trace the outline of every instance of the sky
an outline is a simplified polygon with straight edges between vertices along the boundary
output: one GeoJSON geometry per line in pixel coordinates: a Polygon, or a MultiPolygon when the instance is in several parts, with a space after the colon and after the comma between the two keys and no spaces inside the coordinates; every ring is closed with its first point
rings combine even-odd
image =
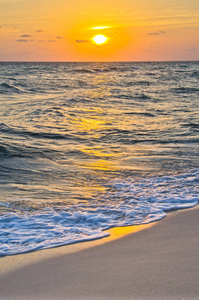
{"type": "Polygon", "coordinates": [[[176,61],[199,60],[199,0],[84,0],[0,0],[0,61],[176,61]],[[104,44],[96,44],[93,38],[97,35],[102,35],[107,38],[104,44]]]}

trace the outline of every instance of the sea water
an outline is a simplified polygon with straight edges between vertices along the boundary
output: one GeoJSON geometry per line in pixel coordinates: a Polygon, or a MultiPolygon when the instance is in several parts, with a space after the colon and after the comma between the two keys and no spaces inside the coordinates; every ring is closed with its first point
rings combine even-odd
{"type": "Polygon", "coordinates": [[[113,227],[147,223],[159,220],[166,216],[168,211],[191,207],[198,204],[198,181],[199,176],[198,143],[199,62],[173,62],[138,63],[0,63],[0,256],[21,253],[104,237],[108,228],[113,227]]]}

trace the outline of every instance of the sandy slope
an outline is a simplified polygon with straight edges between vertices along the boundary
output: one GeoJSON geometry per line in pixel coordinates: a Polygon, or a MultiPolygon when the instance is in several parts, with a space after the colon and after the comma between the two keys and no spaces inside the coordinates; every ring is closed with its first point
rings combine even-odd
{"type": "MultiPolygon", "coordinates": [[[[66,254],[44,260],[37,263],[27,265],[23,267],[1,275],[0,282],[0,299],[118,299],[199,299],[199,209],[197,208],[183,211],[171,214],[154,226],[147,229],[101,245],[83,250],[77,253],[66,254]]],[[[20,255],[15,257],[20,261],[20,255]]]]}

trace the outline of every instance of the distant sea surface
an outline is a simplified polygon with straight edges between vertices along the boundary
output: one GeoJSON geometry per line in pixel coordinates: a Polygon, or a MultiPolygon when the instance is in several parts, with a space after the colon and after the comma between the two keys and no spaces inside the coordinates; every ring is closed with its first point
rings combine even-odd
{"type": "Polygon", "coordinates": [[[199,62],[177,62],[135,63],[0,63],[0,256],[28,252],[107,236],[105,229],[112,227],[147,223],[159,220],[166,216],[168,211],[196,206],[199,200],[199,158],[198,136],[199,124],[198,120],[199,92],[199,62]]]}

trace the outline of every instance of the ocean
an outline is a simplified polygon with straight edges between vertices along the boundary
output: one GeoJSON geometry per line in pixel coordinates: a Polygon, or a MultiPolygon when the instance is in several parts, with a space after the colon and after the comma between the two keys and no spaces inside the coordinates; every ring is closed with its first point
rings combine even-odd
{"type": "Polygon", "coordinates": [[[100,238],[107,236],[107,230],[112,227],[143,224],[160,220],[166,216],[169,211],[192,207],[198,204],[199,178],[198,142],[199,92],[199,62],[163,62],[69,63],[56,63],[0,62],[0,256],[17,254],[100,238]]]}

